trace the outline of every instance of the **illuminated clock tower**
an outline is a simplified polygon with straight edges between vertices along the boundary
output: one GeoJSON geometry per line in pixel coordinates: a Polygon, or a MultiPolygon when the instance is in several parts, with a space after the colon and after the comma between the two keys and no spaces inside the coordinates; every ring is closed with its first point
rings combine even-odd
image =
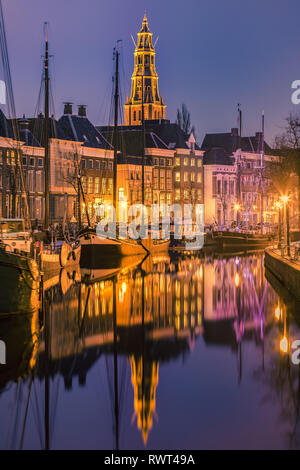
{"type": "Polygon", "coordinates": [[[149,30],[147,17],[145,13],[140,31],[138,34],[138,38],[134,54],[134,71],[132,76],[131,97],[127,97],[127,101],[124,106],[125,110],[125,125],[142,125],[142,108],[144,108],[144,120],[161,119],[165,119],[165,106],[162,98],[159,94],[158,83],[158,76],[155,67],[155,50],[152,41],[152,34],[149,30]]]}

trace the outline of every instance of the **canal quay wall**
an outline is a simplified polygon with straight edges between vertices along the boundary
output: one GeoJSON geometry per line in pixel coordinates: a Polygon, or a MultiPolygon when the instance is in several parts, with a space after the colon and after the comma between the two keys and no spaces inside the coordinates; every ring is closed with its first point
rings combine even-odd
{"type": "Polygon", "coordinates": [[[265,249],[265,266],[285,287],[296,299],[300,301],[300,263],[282,258],[279,253],[272,249],[265,249]]]}

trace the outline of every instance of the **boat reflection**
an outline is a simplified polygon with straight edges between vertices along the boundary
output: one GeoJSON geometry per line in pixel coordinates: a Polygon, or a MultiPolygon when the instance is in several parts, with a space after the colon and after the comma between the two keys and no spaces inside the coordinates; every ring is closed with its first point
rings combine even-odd
{"type": "MultiPolygon", "coordinates": [[[[135,423],[145,447],[158,419],[159,381],[166,364],[181,358],[185,361],[200,348],[225,348],[236,358],[238,383],[243,380],[243,345],[251,344],[260,351],[261,365],[254,373],[256,379],[267,383],[271,392],[285,393],[292,395],[294,407],[290,411],[290,417],[298,416],[300,389],[298,371],[288,366],[287,351],[298,330],[289,320],[288,308],[294,309],[286,295],[276,287],[271,288],[264,274],[263,253],[255,253],[246,256],[240,255],[171,258],[163,254],[154,258],[128,258],[126,263],[114,270],[78,270],[61,272],[56,281],[50,279],[44,290],[44,305],[37,364],[32,375],[36,394],[42,398],[38,406],[35,400],[34,406],[44,418],[44,430],[40,431],[42,448],[51,448],[55,426],[54,414],[61,390],[58,383],[62,377],[65,391],[74,392],[80,387],[88,387],[93,367],[99,367],[102,360],[106,365],[106,378],[112,406],[111,422],[107,426],[113,425],[114,440],[113,447],[119,449],[124,429],[121,425],[121,417],[125,407],[132,411],[131,424],[135,423]],[[132,400],[124,404],[124,391],[129,382],[132,392],[132,400]],[[277,372],[265,367],[265,356],[272,361],[277,372]]],[[[15,372],[5,377],[0,369],[0,383],[6,384],[24,375],[21,369],[16,367],[15,372]]],[[[29,359],[31,371],[36,361],[29,359]]],[[[19,359],[25,355],[20,350],[17,355],[19,359]]]]}

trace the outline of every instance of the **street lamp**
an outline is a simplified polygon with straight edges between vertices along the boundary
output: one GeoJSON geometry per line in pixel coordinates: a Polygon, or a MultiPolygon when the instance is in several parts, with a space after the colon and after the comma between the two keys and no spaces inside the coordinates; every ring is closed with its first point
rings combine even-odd
{"type": "Polygon", "coordinates": [[[237,226],[239,229],[240,223],[240,212],[239,212],[241,207],[239,203],[236,203],[234,206],[234,208],[237,213],[237,226]]]}
{"type": "Polygon", "coordinates": [[[281,201],[277,201],[275,204],[275,206],[278,210],[278,249],[281,249],[282,243],[282,209],[283,205],[281,201]]]}
{"type": "Polygon", "coordinates": [[[286,237],[287,253],[289,257],[290,255],[290,224],[289,207],[288,203],[290,198],[289,197],[288,195],[284,195],[280,197],[280,199],[284,206],[286,217],[286,237]]]}

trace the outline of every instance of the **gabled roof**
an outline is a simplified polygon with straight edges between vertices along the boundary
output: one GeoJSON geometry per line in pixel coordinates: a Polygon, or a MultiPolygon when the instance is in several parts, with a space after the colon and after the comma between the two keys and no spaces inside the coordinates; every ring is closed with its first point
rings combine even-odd
{"type": "Polygon", "coordinates": [[[6,118],[6,117],[1,109],[0,110],[0,135],[1,137],[10,138],[14,138],[12,126],[10,120],[6,118]]]}
{"type": "MultiPolygon", "coordinates": [[[[118,131],[118,141],[117,146],[119,151],[126,157],[131,156],[141,156],[143,153],[143,131],[141,126],[119,126],[118,131]]],[[[167,150],[168,148],[167,144],[154,132],[150,130],[145,130],[145,148],[155,148],[167,150]]],[[[99,130],[109,142],[113,143],[114,139],[114,128],[111,126],[103,127],[98,127],[99,130]]]]}
{"type": "Polygon", "coordinates": [[[233,165],[233,158],[231,158],[223,148],[211,148],[205,152],[203,162],[204,165],[233,165]]]}
{"type": "MultiPolygon", "coordinates": [[[[153,129],[161,138],[167,145],[171,149],[189,149],[188,142],[190,136],[183,131],[178,125],[177,123],[172,123],[168,120],[150,120],[145,122],[146,128],[149,129],[153,129]]],[[[200,150],[199,146],[195,142],[195,149],[200,150]]]]}
{"type": "Polygon", "coordinates": [[[84,143],[84,146],[106,149],[112,149],[112,147],[109,143],[97,128],[91,123],[87,117],[68,114],[61,116],[58,122],[62,129],[67,139],[84,143]]]}
{"type": "MultiPolygon", "coordinates": [[[[189,139],[188,135],[184,133],[176,123],[172,123],[168,120],[145,120],[146,142],[146,148],[159,148],[172,150],[179,149],[189,149],[187,143],[189,139]]],[[[129,139],[136,140],[138,135],[140,135],[140,141],[142,144],[142,126],[138,125],[134,126],[120,126],[118,127],[120,134],[124,133],[128,133],[127,150],[128,155],[128,149],[131,148],[131,143],[129,139]]],[[[104,134],[108,132],[111,134],[113,131],[112,127],[99,126],[97,129],[104,134]]],[[[138,148],[138,150],[141,154],[138,143],[138,146],[134,145],[134,149],[138,148]]],[[[199,146],[196,143],[195,149],[200,150],[199,146]]]]}
{"type": "MultiPolygon", "coordinates": [[[[238,129],[234,128],[228,133],[218,133],[206,134],[202,143],[201,149],[206,150],[217,147],[222,148],[226,151],[227,155],[232,155],[240,146],[240,139],[238,133],[238,129]]],[[[247,152],[257,153],[261,151],[262,137],[262,133],[257,131],[256,136],[242,137],[241,141],[241,145],[242,151],[247,152]]],[[[269,145],[265,141],[264,145],[265,153],[268,155],[272,155],[273,152],[269,145]]]]}
{"type": "MultiPolygon", "coordinates": [[[[29,129],[33,136],[36,141],[42,146],[44,146],[44,117],[41,113],[37,118],[28,118],[29,124],[29,129]]],[[[58,121],[57,122],[52,116],[49,120],[49,138],[62,139],[67,139],[58,121]]]]}

